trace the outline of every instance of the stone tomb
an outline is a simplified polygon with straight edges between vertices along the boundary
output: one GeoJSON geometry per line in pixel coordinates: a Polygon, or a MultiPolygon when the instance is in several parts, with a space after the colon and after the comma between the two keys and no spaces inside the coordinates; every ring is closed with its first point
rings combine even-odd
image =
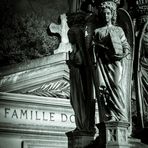
{"type": "Polygon", "coordinates": [[[22,148],[22,144],[24,148],[32,148],[37,147],[42,148],[47,147],[66,148],[68,144],[67,143],[67,138],[65,132],[75,129],[74,115],[70,105],[69,100],[57,98],[41,97],[29,95],[25,95],[5,93],[0,93],[0,144],[0,148],[22,148]]]}
{"type": "Polygon", "coordinates": [[[0,77],[0,148],[36,148],[34,147],[42,148],[46,147],[57,148],[66,148],[68,144],[67,139],[65,133],[74,129],[75,127],[73,110],[72,110],[69,99],[68,100],[70,90],[69,81],[69,71],[68,67],[66,63],[67,55],[66,53],[60,53],[53,55],[39,59],[33,60],[27,63],[23,63],[9,66],[1,68],[0,77]]]}

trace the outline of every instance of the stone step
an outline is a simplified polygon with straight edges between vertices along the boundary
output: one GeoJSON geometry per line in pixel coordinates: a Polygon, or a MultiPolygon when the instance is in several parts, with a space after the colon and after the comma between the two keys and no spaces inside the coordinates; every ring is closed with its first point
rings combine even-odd
{"type": "Polygon", "coordinates": [[[148,148],[148,145],[143,143],[142,143],[140,139],[132,138],[130,138],[129,141],[130,148],[148,148]]]}

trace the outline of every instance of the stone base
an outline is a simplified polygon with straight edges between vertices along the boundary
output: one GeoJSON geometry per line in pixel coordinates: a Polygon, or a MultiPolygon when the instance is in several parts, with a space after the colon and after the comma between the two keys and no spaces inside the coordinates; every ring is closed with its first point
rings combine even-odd
{"type": "Polygon", "coordinates": [[[71,132],[67,132],[66,134],[68,138],[68,148],[84,148],[89,145],[93,140],[94,142],[94,134],[95,134],[94,132],[76,131],[69,131],[71,132]]]}
{"type": "Polygon", "coordinates": [[[138,130],[134,132],[133,137],[136,138],[141,139],[141,143],[142,142],[146,144],[148,144],[148,139],[147,141],[148,137],[147,139],[148,131],[148,127],[145,127],[145,128],[138,130]]]}
{"type": "MultiPolygon", "coordinates": [[[[140,139],[136,139],[136,138],[131,137],[128,139],[129,141],[130,148],[148,148],[148,145],[143,143],[142,143],[140,139]]],[[[146,136],[145,136],[146,138],[148,137],[146,136]]]]}
{"type": "Polygon", "coordinates": [[[129,123],[125,122],[110,121],[110,122],[101,123],[97,125],[97,126],[99,130],[99,146],[101,146],[101,148],[129,148],[128,139],[128,131],[129,123]]]}

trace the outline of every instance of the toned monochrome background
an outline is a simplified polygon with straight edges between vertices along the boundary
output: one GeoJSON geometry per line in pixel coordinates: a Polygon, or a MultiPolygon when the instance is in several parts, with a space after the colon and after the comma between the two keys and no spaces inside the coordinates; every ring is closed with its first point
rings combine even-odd
{"type": "MultiPolygon", "coordinates": [[[[69,7],[68,3],[74,4],[84,0],[0,0],[0,136],[0,148],[16,148],[41,147],[39,148],[47,147],[66,148],[68,141],[65,133],[74,129],[75,127],[74,113],[70,101],[70,91],[69,68],[67,64],[67,53],[59,52],[61,53],[54,54],[54,50],[57,49],[61,41],[59,36],[52,36],[48,28],[51,23],[60,24],[59,15],[69,12],[69,8],[74,13],[78,6],[74,5],[74,7],[69,7]]],[[[136,55],[132,60],[134,59],[134,66],[132,76],[132,84],[131,107],[129,104],[131,128],[128,133],[132,131],[136,133],[134,136],[142,139],[146,144],[147,140],[145,134],[147,130],[148,122],[148,113],[146,109],[144,119],[145,127],[140,132],[141,124],[140,114],[140,109],[137,109],[137,104],[142,103],[146,100],[145,98],[137,103],[138,98],[140,95],[136,98],[136,94],[137,90],[140,90],[141,86],[146,86],[145,84],[140,86],[135,86],[137,82],[134,82],[136,76],[137,76],[136,80],[142,79],[137,74],[141,58],[138,59],[139,51],[144,49],[138,49],[139,41],[137,37],[134,54],[136,55]]],[[[148,16],[147,6],[148,2],[147,0],[121,0],[120,7],[128,11],[135,26],[135,37],[140,32],[142,32],[143,24],[148,19],[143,16],[148,16]]],[[[144,34],[143,41],[146,41],[142,44],[147,48],[147,34],[144,34]]],[[[98,107],[96,110],[96,123],[98,123],[98,107]]]]}

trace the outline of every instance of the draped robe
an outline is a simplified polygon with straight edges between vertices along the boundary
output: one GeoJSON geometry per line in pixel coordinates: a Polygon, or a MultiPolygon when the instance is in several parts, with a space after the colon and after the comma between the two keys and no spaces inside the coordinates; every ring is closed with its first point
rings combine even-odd
{"type": "MultiPolygon", "coordinates": [[[[112,119],[112,117],[116,120],[127,120],[126,103],[126,99],[124,93],[125,85],[124,87],[125,82],[123,82],[124,72],[124,71],[126,67],[124,67],[124,60],[126,57],[130,48],[124,33],[121,27],[113,26],[107,26],[99,28],[95,30],[95,47],[96,45],[95,51],[97,62],[97,68],[99,80],[95,80],[100,82],[99,83],[99,88],[95,89],[99,89],[102,108],[103,109],[102,114],[104,114],[104,120],[112,119]]],[[[127,82],[128,84],[128,79],[127,82]]]]}

